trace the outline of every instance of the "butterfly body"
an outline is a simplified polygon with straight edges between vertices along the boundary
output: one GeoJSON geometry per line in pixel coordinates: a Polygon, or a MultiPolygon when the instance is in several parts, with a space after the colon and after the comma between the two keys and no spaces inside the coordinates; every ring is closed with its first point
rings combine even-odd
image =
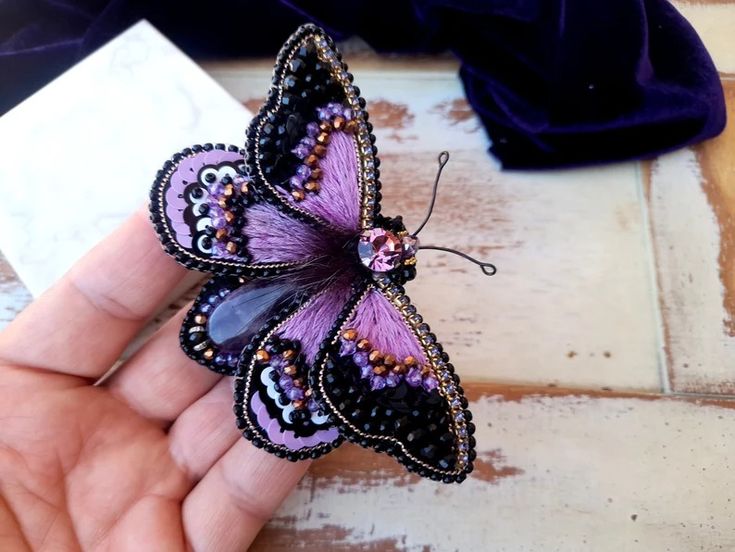
{"type": "Polygon", "coordinates": [[[274,454],[292,460],[317,457],[340,445],[344,439],[393,455],[411,471],[444,482],[462,481],[472,469],[474,442],[471,415],[449,357],[405,293],[403,285],[416,276],[417,237],[408,232],[400,217],[390,218],[380,214],[379,161],[365,103],[329,37],[319,28],[306,24],[289,39],[279,55],[268,100],[248,128],[246,149],[221,144],[194,146],[174,156],[159,173],[151,193],[151,216],[166,251],[185,266],[212,274],[185,319],[181,331],[181,346],[192,359],[219,373],[234,376],[234,412],[243,437],[274,454]]]}

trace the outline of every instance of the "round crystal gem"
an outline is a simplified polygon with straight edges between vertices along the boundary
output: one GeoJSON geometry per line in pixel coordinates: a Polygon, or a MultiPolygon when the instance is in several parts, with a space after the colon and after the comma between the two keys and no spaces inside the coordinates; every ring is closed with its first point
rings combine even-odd
{"type": "Polygon", "coordinates": [[[375,272],[387,272],[395,268],[400,264],[402,257],[402,241],[394,234],[381,228],[374,228],[367,231],[362,234],[358,243],[358,254],[362,263],[375,272]]]}

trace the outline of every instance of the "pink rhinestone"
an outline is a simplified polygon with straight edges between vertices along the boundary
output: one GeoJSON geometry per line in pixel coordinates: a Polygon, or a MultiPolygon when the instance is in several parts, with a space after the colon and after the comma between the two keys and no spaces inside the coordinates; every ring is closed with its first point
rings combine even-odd
{"type": "Polygon", "coordinates": [[[419,243],[418,238],[410,236],[405,236],[402,240],[402,253],[404,259],[412,257],[416,255],[418,249],[419,243]]]}
{"type": "Polygon", "coordinates": [[[358,243],[358,254],[362,263],[375,272],[386,272],[396,268],[400,262],[402,257],[402,245],[401,240],[392,233],[381,228],[375,228],[363,233],[358,243]]]}

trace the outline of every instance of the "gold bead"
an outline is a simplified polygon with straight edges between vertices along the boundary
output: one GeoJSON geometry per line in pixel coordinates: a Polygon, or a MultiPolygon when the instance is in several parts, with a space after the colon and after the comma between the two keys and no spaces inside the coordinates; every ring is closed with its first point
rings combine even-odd
{"type": "Polygon", "coordinates": [[[358,350],[362,351],[366,351],[371,348],[370,342],[366,339],[362,339],[357,342],[356,347],[358,350]]]}
{"type": "Polygon", "coordinates": [[[306,402],[302,400],[295,400],[291,402],[295,410],[300,410],[306,407],[306,402]]]}
{"type": "Polygon", "coordinates": [[[196,314],[194,318],[194,322],[198,325],[202,325],[206,323],[207,319],[206,315],[200,314],[196,314]]]}
{"type": "Polygon", "coordinates": [[[357,129],[357,122],[353,119],[354,120],[350,120],[345,124],[344,131],[348,133],[354,133],[357,129]]]}
{"type": "Polygon", "coordinates": [[[243,182],[241,186],[240,191],[243,194],[248,194],[249,192],[249,185],[247,181],[245,182],[243,182]]]}
{"type": "Polygon", "coordinates": [[[294,387],[301,388],[302,388],[304,384],[303,380],[299,379],[294,379],[293,382],[294,387]]]}
{"type": "Polygon", "coordinates": [[[406,366],[402,364],[398,363],[399,364],[395,364],[392,368],[392,371],[394,374],[401,375],[406,373],[407,371],[406,366]]]}
{"type": "Polygon", "coordinates": [[[203,358],[206,360],[210,360],[214,357],[214,353],[213,349],[209,348],[210,349],[206,349],[202,354],[203,358]]]}
{"type": "Polygon", "coordinates": [[[305,397],[311,397],[313,393],[311,388],[307,388],[304,393],[305,397]]]}
{"type": "Polygon", "coordinates": [[[306,165],[311,168],[315,168],[318,165],[319,161],[319,157],[313,153],[306,157],[305,162],[306,165]]]}
{"type": "Polygon", "coordinates": [[[396,358],[394,355],[388,354],[389,355],[385,355],[383,362],[386,366],[390,368],[396,364],[396,358]]]}
{"type": "Polygon", "coordinates": [[[404,360],[404,364],[409,368],[414,366],[417,365],[417,360],[412,356],[407,356],[404,360]]]}
{"type": "Polygon", "coordinates": [[[231,184],[227,184],[224,188],[224,190],[223,195],[228,198],[233,196],[234,194],[234,186],[231,184]]]}
{"type": "Polygon", "coordinates": [[[421,367],[421,372],[422,376],[426,376],[430,374],[432,371],[430,366],[429,365],[425,365],[421,367]]]}
{"type": "Polygon", "coordinates": [[[220,208],[225,209],[228,207],[227,202],[227,200],[223,197],[218,199],[218,204],[220,208]]]}
{"type": "Polygon", "coordinates": [[[303,201],[305,197],[305,193],[301,190],[296,189],[291,192],[292,197],[297,201],[303,201]]]}
{"type": "Polygon", "coordinates": [[[323,157],[326,155],[327,149],[324,145],[318,144],[316,144],[313,149],[312,151],[315,155],[319,157],[323,157]]]}
{"type": "Polygon", "coordinates": [[[324,145],[328,144],[330,139],[330,135],[325,132],[321,132],[316,138],[317,143],[323,145],[324,145]]]}
{"type": "Polygon", "coordinates": [[[225,247],[228,253],[233,254],[237,253],[238,249],[238,247],[236,243],[230,241],[230,242],[227,243],[225,247]]]}
{"type": "Polygon", "coordinates": [[[323,175],[323,171],[320,167],[315,167],[311,172],[310,178],[313,180],[317,180],[321,179],[323,175]]]}
{"type": "Polygon", "coordinates": [[[320,185],[317,181],[313,180],[309,180],[304,184],[304,188],[307,192],[314,193],[318,192],[320,189],[320,185]]]}
{"type": "Polygon", "coordinates": [[[230,211],[225,211],[224,213],[224,217],[227,223],[230,223],[234,221],[235,217],[234,213],[233,213],[230,211]]]}
{"type": "Polygon", "coordinates": [[[284,373],[291,376],[295,375],[297,372],[297,367],[294,365],[289,365],[284,368],[284,373]]]}
{"type": "Polygon", "coordinates": [[[373,373],[377,375],[381,375],[385,374],[388,370],[387,366],[382,365],[378,365],[373,367],[373,373]]]}
{"type": "Polygon", "coordinates": [[[333,122],[333,126],[335,130],[341,130],[344,126],[346,122],[344,118],[345,117],[338,116],[334,118],[333,122]]]}
{"type": "Polygon", "coordinates": [[[256,361],[260,362],[261,363],[265,363],[269,361],[270,360],[270,356],[268,352],[264,349],[260,349],[256,351],[255,357],[256,361]]]}
{"type": "Polygon", "coordinates": [[[223,241],[224,239],[228,237],[228,233],[226,229],[222,228],[218,229],[215,235],[216,239],[223,241]]]}
{"type": "Polygon", "coordinates": [[[377,350],[373,350],[369,353],[368,358],[371,364],[378,365],[376,364],[381,364],[383,360],[383,356],[381,352],[377,350]]]}
{"type": "Polygon", "coordinates": [[[347,340],[350,341],[354,341],[357,337],[357,332],[354,328],[350,328],[345,330],[342,332],[342,337],[347,340]]]}
{"type": "Polygon", "coordinates": [[[295,358],[296,357],[296,353],[293,349],[288,349],[282,353],[282,357],[286,360],[291,360],[295,358]]]}
{"type": "Polygon", "coordinates": [[[327,121],[322,121],[319,126],[320,130],[324,132],[322,133],[327,133],[331,131],[332,129],[332,125],[327,121]]]}

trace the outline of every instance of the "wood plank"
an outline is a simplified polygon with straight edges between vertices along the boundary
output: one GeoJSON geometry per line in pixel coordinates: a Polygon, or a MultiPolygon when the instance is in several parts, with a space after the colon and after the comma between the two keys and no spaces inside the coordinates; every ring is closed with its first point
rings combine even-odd
{"type": "MultiPolygon", "coordinates": [[[[735,232],[735,165],[731,154],[735,145],[735,126],[729,124],[721,136],[692,148],[661,157],[650,165],[650,192],[649,203],[651,226],[656,254],[666,350],[672,389],[681,392],[735,394],[735,251],[733,243],[735,232]]],[[[735,118],[735,81],[725,80],[724,84],[727,98],[729,119],[735,118]]]]}
{"type": "Polygon", "coordinates": [[[277,552],[289,550],[431,551],[458,550],[670,551],[729,550],[735,546],[735,510],[729,466],[735,449],[735,409],[730,401],[712,402],[666,398],[659,395],[606,393],[566,389],[473,385],[468,388],[477,427],[479,460],[476,472],[461,486],[445,486],[406,475],[391,459],[348,444],[314,464],[308,474],[258,539],[251,550],[277,552]]]}
{"type": "Polygon", "coordinates": [[[732,40],[732,31],[735,26],[735,2],[731,0],[671,0],[674,6],[691,24],[698,33],[713,59],[715,66],[721,74],[735,74],[735,51],[732,40]]]}
{"type": "MultiPolygon", "coordinates": [[[[419,277],[406,288],[451,353],[461,373],[468,379],[660,390],[658,334],[655,299],[637,163],[627,163],[592,169],[530,173],[500,171],[486,151],[488,140],[465,99],[455,72],[442,67],[415,71],[364,68],[357,62],[350,65],[368,102],[382,161],[384,212],[403,215],[409,227],[415,227],[425,214],[439,150],[450,149],[452,157],[445,171],[434,216],[422,235],[423,242],[453,247],[496,262],[500,273],[489,280],[474,266],[449,255],[424,252],[419,257],[419,277]]],[[[263,69],[207,66],[209,73],[232,94],[254,110],[259,106],[270,81],[263,69]]]]}

